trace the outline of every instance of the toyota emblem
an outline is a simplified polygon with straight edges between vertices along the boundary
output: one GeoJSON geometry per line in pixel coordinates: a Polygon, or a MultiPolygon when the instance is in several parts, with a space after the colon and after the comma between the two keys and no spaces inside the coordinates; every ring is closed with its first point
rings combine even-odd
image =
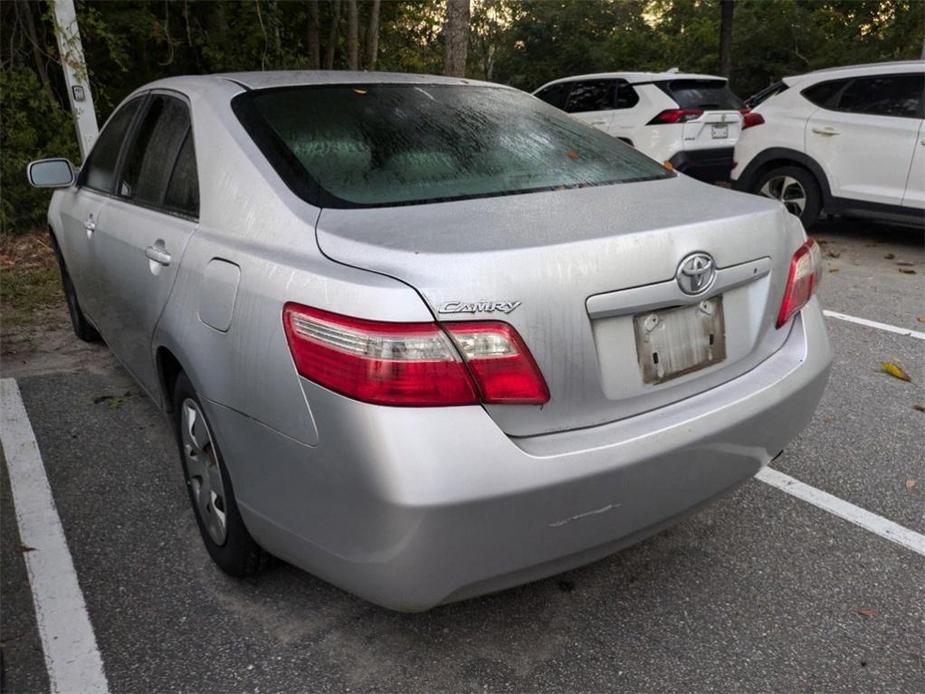
{"type": "Polygon", "coordinates": [[[685,294],[694,295],[703,293],[713,284],[716,274],[714,258],[706,253],[698,252],[687,256],[680,262],[676,275],[676,280],[680,288],[685,294]]]}

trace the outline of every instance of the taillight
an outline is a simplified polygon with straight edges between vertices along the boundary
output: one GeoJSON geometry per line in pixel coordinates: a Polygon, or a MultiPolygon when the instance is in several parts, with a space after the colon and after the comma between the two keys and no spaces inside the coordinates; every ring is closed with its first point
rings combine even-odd
{"type": "Polygon", "coordinates": [[[283,322],[289,346],[298,372],[303,376],[329,389],[355,399],[376,404],[408,406],[442,406],[487,403],[518,403],[543,404],[549,397],[545,382],[526,346],[511,326],[500,322],[449,323],[442,327],[435,323],[398,323],[371,321],[349,317],[288,302],[283,309],[283,322]]]}
{"type": "Polygon", "coordinates": [[[818,286],[821,279],[822,271],[821,252],[819,246],[813,239],[808,239],[794,254],[791,260],[787,282],[783,298],[777,318],[776,327],[780,328],[809,301],[818,286]]]}
{"type": "Polygon", "coordinates": [[[760,113],[756,113],[747,108],[739,109],[743,116],[742,130],[766,123],[763,117],[760,113]]]}
{"type": "Polygon", "coordinates": [[[664,110],[647,123],[647,125],[684,123],[699,117],[703,114],[703,110],[695,108],[685,108],[681,109],[674,109],[664,110]]]}

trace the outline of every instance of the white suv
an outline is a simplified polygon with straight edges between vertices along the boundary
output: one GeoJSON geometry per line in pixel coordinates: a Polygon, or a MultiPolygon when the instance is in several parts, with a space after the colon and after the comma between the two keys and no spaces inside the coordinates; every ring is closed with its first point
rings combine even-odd
{"type": "Polygon", "coordinates": [[[706,181],[726,180],[732,165],[733,148],[739,137],[743,121],[743,102],[729,90],[726,78],[669,71],[664,73],[620,72],[575,76],[550,82],[534,92],[535,96],[628,143],[660,162],[669,162],[675,169],[706,181]]]}
{"type": "Polygon", "coordinates": [[[867,215],[896,220],[925,220],[925,132],[923,114],[925,103],[925,61],[908,61],[829,69],[786,78],[749,99],[747,105],[751,107],[747,127],[735,148],[735,163],[731,176],[737,189],[781,199],[791,212],[798,215],[808,229],[821,213],[867,215]]]}

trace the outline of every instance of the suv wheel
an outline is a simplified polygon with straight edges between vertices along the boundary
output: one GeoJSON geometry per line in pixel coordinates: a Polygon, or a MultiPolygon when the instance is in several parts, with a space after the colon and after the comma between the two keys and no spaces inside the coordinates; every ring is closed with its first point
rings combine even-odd
{"type": "Polygon", "coordinates": [[[188,493],[202,538],[213,561],[226,573],[233,576],[248,576],[257,573],[267,564],[270,557],[251,537],[240,515],[230,478],[200,401],[187,376],[181,372],[174,388],[173,406],[176,434],[188,493]]]}
{"type": "Polygon", "coordinates": [[[799,217],[805,228],[810,228],[818,218],[821,210],[822,203],[820,189],[813,175],[806,169],[796,166],[784,166],[769,170],[759,177],[752,192],[782,201],[790,213],[799,217]]]}

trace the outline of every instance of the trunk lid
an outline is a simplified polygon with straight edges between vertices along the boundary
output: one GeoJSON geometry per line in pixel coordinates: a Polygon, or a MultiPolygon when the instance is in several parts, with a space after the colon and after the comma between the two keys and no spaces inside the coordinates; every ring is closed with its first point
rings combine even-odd
{"type": "Polygon", "coordinates": [[[550,388],[551,400],[543,406],[497,405],[485,407],[501,429],[511,436],[528,436],[597,425],[663,406],[720,384],[754,367],[782,345],[788,331],[774,328],[791,256],[803,239],[800,225],[777,202],[713,187],[682,177],[654,181],[429,204],[369,209],[325,209],[318,219],[317,238],[321,251],[334,261],[392,276],[415,288],[439,320],[503,320],[514,326],[528,345],[550,388]],[[721,294],[724,309],[725,357],[716,363],[661,383],[645,382],[639,360],[633,316],[661,308],[690,305],[721,294]],[[711,255],[718,269],[716,284],[700,297],[683,295],[674,276],[682,259],[696,251],[711,255]],[[509,313],[505,302],[521,302],[509,313]]]}

